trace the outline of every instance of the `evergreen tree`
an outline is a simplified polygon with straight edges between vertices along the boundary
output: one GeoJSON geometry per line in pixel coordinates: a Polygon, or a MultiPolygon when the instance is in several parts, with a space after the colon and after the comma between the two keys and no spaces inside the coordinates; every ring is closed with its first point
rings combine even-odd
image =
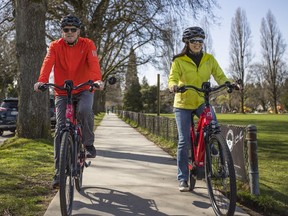
{"type": "Polygon", "coordinates": [[[141,88],[137,74],[137,68],[136,55],[134,49],[131,48],[130,51],[129,59],[126,76],[125,77],[126,82],[125,83],[125,90],[123,102],[124,104],[124,109],[129,111],[133,111],[137,112],[142,111],[143,107],[142,101],[141,98],[141,91],[140,93],[141,88]]]}
{"type": "Polygon", "coordinates": [[[141,90],[141,86],[140,86],[139,82],[132,82],[128,90],[125,92],[124,97],[124,109],[130,111],[138,112],[142,111],[143,107],[141,97],[142,96],[140,90],[141,90]]]}
{"type": "Polygon", "coordinates": [[[143,107],[143,111],[147,113],[156,113],[157,111],[157,86],[153,85],[154,86],[149,86],[147,78],[144,76],[142,81],[141,90],[143,107]]]}

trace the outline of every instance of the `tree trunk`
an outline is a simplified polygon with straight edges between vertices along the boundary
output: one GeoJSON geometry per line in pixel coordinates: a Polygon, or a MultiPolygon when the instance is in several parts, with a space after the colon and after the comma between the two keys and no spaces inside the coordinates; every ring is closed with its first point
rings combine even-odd
{"type": "Polygon", "coordinates": [[[48,92],[46,94],[36,93],[33,92],[33,86],[36,81],[46,52],[45,33],[45,15],[47,7],[47,3],[46,0],[16,0],[16,44],[18,68],[20,74],[19,87],[20,85],[19,100],[19,112],[17,126],[17,134],[19,137],[30,138],[48,138],[50,136],[50,122],[48,92]]]}

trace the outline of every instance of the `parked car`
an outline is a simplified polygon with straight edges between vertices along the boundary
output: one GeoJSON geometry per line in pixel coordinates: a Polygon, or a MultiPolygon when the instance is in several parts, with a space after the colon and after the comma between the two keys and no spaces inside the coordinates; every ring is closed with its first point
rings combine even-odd
{"type": "MultiPolygon", "coordinates": [[[[3,100],[0,106],[0,136],[2,136],[4,131],[8,131],[15,132],[18,113],[18,98],[8,98],[3,100]]],[[[54,97],[50,97],[50,111],[51,127],[54,128],[56,124],[55,105],[54,101],[54,97]]]]}
{"type": "Polygon", "coordinates": [[[0,105],[0,136],[2,136],[4,131],[8,131],[15,132],[16,128],[16,124],[18,113],[18,99],[16,98],[6,98],[8,99],[4,99],[0,105]]]}

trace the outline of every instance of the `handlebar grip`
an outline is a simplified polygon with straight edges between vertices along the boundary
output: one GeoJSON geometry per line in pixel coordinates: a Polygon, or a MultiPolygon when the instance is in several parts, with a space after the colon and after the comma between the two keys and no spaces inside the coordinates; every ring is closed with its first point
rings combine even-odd
{"type": "Polygon", "coordinates": [[[92,83],[94,84],[90,84],[89,91],[92,92],[94,88],[98,88],[99,90],[100,86],[96,83],[92,83]]]}
{"type": "Polygon", "coordinates": [[[100,88],[99,84],[95,83],[94,82],[93,86],[98,89],[100,88]]]}
{"type": "Polygon", "coordinates": [[[237,84],[242,85],[243,85],[243,80],[242,79],[238,79],[236,82],[237,84]]]}
{"type": "Polygon", "coordinates": [[[39,86],[38,85],[38,89],[42,91],[43,92],[47,90],[48,88],[48,86],[44,84],[39,86]]]}
{"type": "Polygon", "coordinates": [[[183,93],[188,90],[184,87],[186,86],[181,86],[182,87],[178,87],[176,90],[177,93],[183,93]]]}
{"type": "Polygon", "coordinates": [[[230,83],[230,81],[226,81],[225,83],[227,87],[227,91],[229,94],[232,93],[234,88],[235,88],[233,84],[230,83]]]}
{"type": "Polygon", "coordinates": [[[233,92],[233,88],[229,87],[228,86],[227,91],[229,94],[233,92]]]}

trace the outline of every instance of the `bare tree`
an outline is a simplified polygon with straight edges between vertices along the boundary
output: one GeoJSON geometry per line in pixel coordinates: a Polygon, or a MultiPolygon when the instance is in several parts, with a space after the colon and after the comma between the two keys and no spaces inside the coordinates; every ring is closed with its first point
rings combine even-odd
{"type": "Polygon", "coordinates": [[[17,64],[15,64],[16,60],[15,51],[15,40],[10,41],[5,34],[0,39],[0,54],[1,52],[0,59],[0,99],[3,99],[4,97],[11,96],[17,96],[17,91],[15,91],[9,92],[7,88],[9,86],[15,86],[14,90],[18,88],[16,88],[17,74],[17,64]]]}
{"type": "Polygon", "coordinates": [[[211,24],[207,17],[204,17],[201,21],[201,26],[203,29],[205,33],[206,37],[205,39],[204,50],[206,52],[214,55],[213,46],[212,47],[213,42],[210,31],[210,24],[211,24]]]}
{"type": "Polygon", "coordinates": [[[1,52],[0,59],[0,99],[9,96],[17,96],[17,86],[15,81],[17,81],[17,68],[15,52],[15,31],[10,30],[14,28],[13,2],[9,0],[5,0],[0,3],[0,54],[1,52]]]}
{"type": "MultiPolygon", "coordinates": [[[[54,40],[60,36],[60,20],[62,16],[72,13],[79,17],[83,23],[82,35],[91,38],[95,43],[98,49],[98,54],[103,75],[103,80],[107,79],[110,75],[117,74],[119,77],[124,76],[128,63],[130,50],[132,48],[137,54],[137,65],[145,64],[159,56],[158,53],[148,52],[146,48],[148,44],[155,48],[162,46],[161,39],[162,31],[170,24],[163,18],[167,14],[171,13],[178,20],[178,24],[181,23],[183,15],[189,13],[194,17],[198,16],[200,11],[204,12],[213,17],[212,8],[216,5],[215,0],[195,1],[191,1],[181,0],[177,1],[163,0],[141,0],[137,1],[127,0],[118,0],[114,1],[106,0],[52,0],[47,1],[46,26],[46,37],[47,41],[54,40]]],[[[99,90],[95,95],[95,108],[99,107],[97,103],[105,103],[105,95],[100,95],[99,90]]]]}
{"type": "MultiPolygon", "coordinates": [[[[167,42],[167,33],[171,27],[169,20],[163,19],[168,14],[174,14],[173,18],[180,22],[182,15],[186,13],[193,14],[194,18],[198,16],[197,12],[202,11],[206,12],[213,16],[212,9],[215,4],[215,0],[193,1],[180,0],[176,2],[168,0],[140,0],[136,1],[128,0],[119,0],[115,1],[103,0],[92,0],[78,1],[66,0],[58,1],[54,0],[49,3],[49,19],[55,26],[55,19],[59,19],[63,14],[72,13],[80,17],[85,27],[84,34],[94,40],[98,49],[99,58],[104,80],[111,74],[122,73],[122,77],[128,64],[130,49],[137,51],[137,66],[154,60],[158,57],[165,56],[161,53],[157,52],[157,48],[162,47],[162,41],[167,42]],[[147,47],[151,47],[155,48],[155,52],[147,51],[147,47]]],[[[103,99],[98,100],[101,95],[95,94],[95,102],[104,101],[103,99]]],[[[96,104],[95,108],[100,106],[96,104]]],[[[163,63],[166,63],[164,58],[163,63]]]]}
{"type": "Polygon", "coordinates": [[[255,103],[254,104],[254,105],[257,109],[257,106],[261,106],[263,108],[262,112],[267,110],[267,104],[269,103],[269,99],[267,91],[267,84],[265,77],[265,67],[260,63],[253,63],[255,64],[251,64],[251,68],[250,66],[248,72],[251,76],[251,80],[253,80],[254,85],[250,84],[248,86],[248,82],[246,85],[247,94],[249,94],[249,96],[248,100],[253,102],[251,104],[255,103]]]}
{"type": "Polygon", "coordinates": [[[30,138],[46,138],[50,136],[50,121],[48,109],[48,94],[37,94],[33,93],[33,84],[34,84],[41,66],[42,61],[46,52],[45,33],[45,22],[46,0],[37,1],[31,0],[16,0],[16,45],[18,65],[18,69],[20,73],[19,86],[19,112],[17,126],[17,134],[19,137],[30,138]]]}
{"type": "Polygon", "coordinates": [[[166,19],[167,19],[170,24],[167,28],[161,30],[161,36],[160,34],[161,39],[162,40],[158,42],[162,45],[156,48],[159,50],[157,54],[158,54],[157,58],[153,59],[152,61],[155,66],[155,68],[164,72],[163,77],[163,78],[168,80],[171,64],[173,56],[177,53],[177,51],[178,45],[182,43],[181,40],[181,31],[179,27],[178,27],[175,19],[170,15],[168,15],[166,19]]]}
{"type": "Polygon", "coordinates": [[[266,80],[269,94],[274,113],[278,113],[277,106],[278,101],[280,96],[280,87],[283,83],[288,74],[287,68],[283,58],[286,49],[286,45],[283,38],[281,33],[277,26],[276,20],[274,16],[269,9],[266,16],[266,20],[264,17],[262,20],[260,32],[261,32],[261,42],[263,61],[264,76],[266,80]]]}
{"type": "MultiPolygon", "coordinates": [[[[246,72],[250,64],[251,60],[251,32],[246,16],[246,12],[239,7],[236,11],[235,16],[232,20],[231,26],[230,41],[230,66],[229,64],[230,69],[233,79],[237,80],[238,79],[242,79],[244,83],[247,81],[247,77],[246,72]]],[[[240,93],[241,103],[241,112],[244,113],[244,104],[246,93],[244,86],[240,93]]]]}

